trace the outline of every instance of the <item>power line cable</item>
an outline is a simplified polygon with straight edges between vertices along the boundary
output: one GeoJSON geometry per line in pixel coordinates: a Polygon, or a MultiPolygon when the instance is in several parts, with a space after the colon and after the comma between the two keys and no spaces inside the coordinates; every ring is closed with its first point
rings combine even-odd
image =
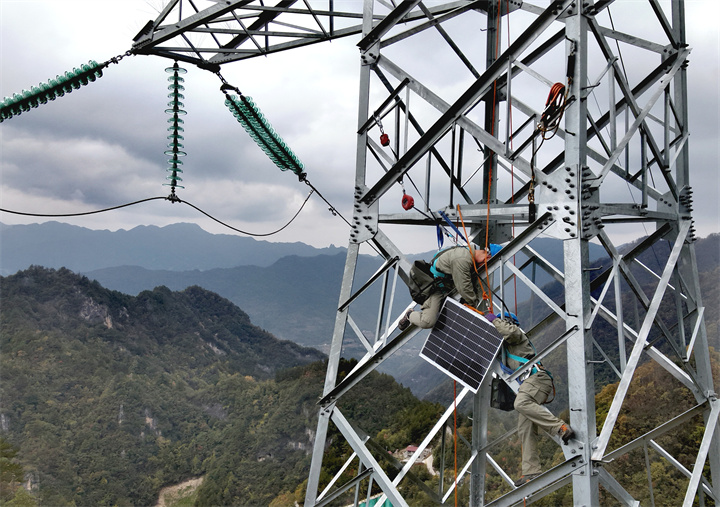
{"type": "Polygon", "coordinates": [[[108,208],[85,212],[58,214],[46,214],[22,212],[0,208],[0,212],[8,213],[25,216],[44,217],[52,218],[59,217],[68,217],[83,216],[111,211],[130,206],[154,200],[166,200],[168,197],[152,197],[108,208]]]}
{"type": "Polygon", "coordinates": [[[291,224],[295,220],[302,210],[312,194],[315,190],[311,190],[294,216],[282,227],[270,233],[253,233],[235,228],[211,215],[198,207],[186,201],[179,200],[177,201],[186,204],[216,222],[232,230],[243,234],[255,237],[261,237],[270,236],[279,233],[291,224]]]}
{"type": "Polygon", "coordinates": [[[296,213],[287,223],[280,228],[270,233],[253,233],[236,228],[222,221],[189,202],[181,200],[177,196],[169,197],[156,197],[148,198],[108,208],[84,212],[57,214],[48,214],[24,212],[0,208],[0,212],[10,213],[16,215],[51,218],[84,216],[111,211],[155,200],[168,200],[172,202],[184,203],[211,219],[224,226],[234,231],[247,235],[257,237],[263,237],[277,234],[289,226],[298,216],[311,196],[316,190],[312,189],[309,193],[296,213]]]}

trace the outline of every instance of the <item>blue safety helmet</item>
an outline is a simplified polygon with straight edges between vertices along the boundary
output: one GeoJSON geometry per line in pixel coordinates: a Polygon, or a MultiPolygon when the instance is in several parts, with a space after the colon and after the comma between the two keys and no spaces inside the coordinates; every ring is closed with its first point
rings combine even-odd
{"type": "Polygon", "coordinates": [[[487,249],[488,253],[492,256],[494,256],[499,253],[502,247],[500,245],[491,243],[487,249]]]}
{"type": "Polygon", "coordinates": [[[520,325],[519,321],[517,317],[514,313],[508,312],[503,312],[505,313],[501,315],[499,312],[496,317],[503,317],[511,319],[515,325],[519,326],[520,325]]]}

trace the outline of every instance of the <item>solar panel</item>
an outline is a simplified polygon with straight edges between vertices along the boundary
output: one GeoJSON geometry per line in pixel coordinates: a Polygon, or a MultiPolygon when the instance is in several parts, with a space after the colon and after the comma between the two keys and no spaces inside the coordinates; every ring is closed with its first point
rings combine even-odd
{"type": "Polygon", "coordinates": [[[421,351],[420,356],[476,393],[498,352],[503,340],[493,325],[477,312],[473,311],[451,298],[447,298],[439,314],[437,322],[429,334],[421,351]]]}

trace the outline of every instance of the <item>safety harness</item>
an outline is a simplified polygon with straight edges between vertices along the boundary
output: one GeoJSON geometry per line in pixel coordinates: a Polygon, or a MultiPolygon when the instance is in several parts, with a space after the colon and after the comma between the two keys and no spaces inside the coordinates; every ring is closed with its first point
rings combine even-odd
{"type": "MultiPolygon", "coordinates": [[[[501,368],[506,375],[511,375],[531,361],[533,358],[527,358],[515,355],[508,352],[504,343],[501,349],[502,359],[500,363],[501,368]],[[522,364],[518,368],[514,370],[507,365],[507,359],[512,359],[522,364]]],[[[547,399],[543,404],[551,403],[555,397],[555,389],[554,378],[550,372],[550,371],[543,367],[541,363],[539,362],[533,364],[531,368],[527,370],[520,376],[516,380],[520,386],[526,379],[540,371],[545,372],[550,378],[552,382],[553,392],[552,398],[547,399]]],[[[529,342],[532,347],[534,348],[533,342],[529,342]]]]}
{"type": "Polygon", "coordinates": [[[436,254],[433,258],[430,268],[430,270],[433,275],[435,279],[435,283],[437,288],[443,290],[447,290],[448,288],[443,281],[448,275],[439,270],[436,266],[436,263],[440,255],[448,251],[449,250],[442,250],[436,254]]]}
{"type": "MultiPolygon", "coordinates": [[[[522,364],[519,368],[530,362],[530,359],[515,355],[510,353],[503,346],[503,362],[505,362],[508,358],[516,361],[522,364]]],[[[530,376],[536,373],[541,369],[545,371],[540,363],[536,363],[522,375],[517,379],[520,384],[530,376]]],[[[517,370],[512,370],[508,367],[503,364],[504,368],[503,367],[504,372],[506,368],[511,371],[510,374],[517,370]]]]}

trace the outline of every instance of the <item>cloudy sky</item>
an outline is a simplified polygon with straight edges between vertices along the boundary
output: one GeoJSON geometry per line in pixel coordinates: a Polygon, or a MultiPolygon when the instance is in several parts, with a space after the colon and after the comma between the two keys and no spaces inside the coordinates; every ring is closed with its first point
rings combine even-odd
{"type": "MultiPolygon", "coordinates": [[[[157,57],[131,56],[106,69],[103,78],[64,97],[0,124],[1,208],[33,213],[57,214],[86,212],[170,193],[165,184],[168,75],[163,70],[173,62],[157,57]]],[[[355,150],[359,63],[356,39],[350,38],[224,66],[222,73],[229,82],[254,99],[273,126],[304,163],[311,183],[347,218],[351,216],[355,150]]],[[[282,227],[298,210],[310,190],[291,173],[278,170],[254,144],[224,106],[217,77],[188,64],[185,84],[185,150],[183,184],[179,197],[232,226],[253,233],[267,233],[282,227]]],[[[102,62],[130,50],[133,38],[148,20],[155,19],[162,0],[0,0],[0,96],[10,96],[91,60],[102,62]]],[[[720,230],[719,111],[720,2],[713,0],[686,0],[687,25],[692,52],[689,66],[691,181],[694,188],[696,229],[701,237],[720,230]]],[[[158,200],[112,212],[58,220],[94,229],[129,229],[139,225],[165,225],[178,222],[194,222],[210,232],[234,234],[187,205],[158,200]]],[[[317,247],[347,244],[349,231],[344,221],[331,214],[323,200],[313,195],[298,218],[283,232],[264,239],[272,241],[301,241],[317,247]]],[[[7,224],[34,223],[48,219],[0,213],[0,222],[7,224]]],[[[646,0],[616,0],[627,9],[646,0]]],[[[430,250],[424,244],[415,251],[430,250]]]]}

